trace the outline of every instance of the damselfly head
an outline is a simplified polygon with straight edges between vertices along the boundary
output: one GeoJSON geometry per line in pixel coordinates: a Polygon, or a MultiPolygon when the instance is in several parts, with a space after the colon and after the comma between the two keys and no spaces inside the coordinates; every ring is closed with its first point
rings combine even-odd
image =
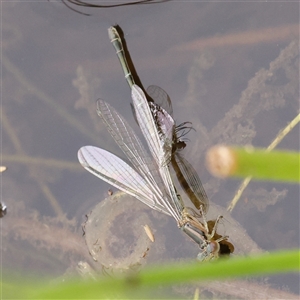
{"type": "Polygon", "coordinates": [[[173,139],[173,147],[172,151],[174,152],[178,150],[181,150],[185,148],[187,144],[187,143],[185,142],[189,140],[186,138],[182,138],[186,135],[193,129],[192,124],[191,122],[183,122],[175,127],[175,129],[173,139]]]}
{"type": "Polygon", "coordinates": [[[178,139],[175,146],[177,148],[174,150],[181,150],[185,148],[186,146],[186,142],[182,140],[180,140],[178,139]]]}
{"type": "Polygon", "coordinates": [[[214,241],[207,241],[201,248],[201,252],[197,255],[197,259],[202,262],[205,261],[207,261],[218,258],[219,256],[220,245],[218,242],[214,241]]]}
{"type": "Polygon", "coordinates": [[[216,232],[219,221],[223,218],[220,216],[215,220],[206,221],[206,217],[203,211],[203,207],[201,204],[200,209],[202,220],[203,221],[199,221],[199,217],[190,213],[194,211],[192,209],[186,210],[185,208],[183,222],[179,224],[185,233],[191,237],[198,245],[201,251],[196,258],[201,261],[206,261],[218,258],[227,256],[234,251],[234,247],[231,243],[227,241],[228,236],[222,236],[216,232]]]}
{"type": "MultiPolygon", "coordinates": [[[[207,241],[206,243],[202,245],[201,250],[201,252],[197,255],[197,259],[200,261],[207,261],[219,258],[224,258],[230,255],[234,250],[234,245],[227,241],[227,237],[221,237],[220,239],[207,241]]],[[[219,236],[220,235],[216,234],[215,235],[219,236]]]]}
{"type": "Polygon", "coordinates": [[[209,232],[213,233],[209,237],[209,242],[212,243],[217,243],[218,247],[213,246],[209,247],[209,250],[212,251],[210,260],[211,259],[217,258],[219,257],[223,258],[230,255],[230,254],[234,252],[234,248],[233,244],[228,241],[228,236],[223,236],[217,233],[216,231],[219,220],[223,217],[219,216],[216,220],[211,220],[207,222],[207,224],[209,231],[209,232]]]}

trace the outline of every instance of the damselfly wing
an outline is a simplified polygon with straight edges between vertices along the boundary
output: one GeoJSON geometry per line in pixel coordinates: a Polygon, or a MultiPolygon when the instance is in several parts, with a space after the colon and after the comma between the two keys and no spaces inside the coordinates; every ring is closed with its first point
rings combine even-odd
{"type": "MultiPolygon", "coordinates": [[[[151,86],[146,90],[150,92],[151,98],[154,99],[155,103],[162,103],[165,108],[165,113],[157,117],[155,109],[151,109],[154,119],[159,119],[157,126],[162,132],[160,135],[161,138],[168,137],[167,144],[170,148],[170,137],[172,134],[172,148],[171,159],[170,161],[179,183],[184,191],[190,199],[194,206],[199,210],[202,204],[204,214],[208,211],[209,205],[208,198],[201,181],[196,171],[193,167],[183,155],[180,150],[184,148],[187,144],[180,138],[192,129],[186,122],[176,126],[174,121],[172,126],[174,127],[170,128],[171,124],[170,119],[173,119],[172,112],[173,112],[171,100],[165,91],[156,86],[151,86]],[[166,126],[162,125],[166,122],[166,126]],[[184,133],[180,133],[181,131],[185,131],[184,133]],[[165,131],[167,127],[168,132],[165,131]]],[[[150,108],[153,105],[149,102],[150,108]]]]}
{"type": "MultiPolygon", "coordinates": [[[[140,127],[143,133],[150,148],[155,147],[151,145],[159,145],[160,143],[154,140],[160,139],[160,142],[162,142],[161,138],[159,134],[160,123],[154,122],[151,120],[151,116],[152,112],[150,108],[147,104],[151,104],[147,100],[144,93],[137,85],[133,85],[132,90],[132,96],[133,104],[135,108],[137,118],[140,127]],[[157,134],[151,134],[156,131],[157,134]]],[[[202,217],[204,221],[205,230],[200,231],[205,233],[205,237],[210,241],[217,240],[218,244],[219,254],[224,255],[230,254],[234,249],[233,245],[227,241],[227,237],[223,237],[217,234],[216,230],[219,219],[223,217],[219,216],[216,221],[209,221],[210,228],[208,228],[203,205],[200,205],[199,209],[202,217]]],[[[174,186],[170,175],[168,166],[161,165],[161,159],[156,159],[157,153],[152,157],[154,157],[158,166],[162,177],[166,186],[174,186]]],[[[185,210],[185,215],[192,220],[190,220],[188,226],[190,226],[195,219],[185,210]]],[[[197,186],[198,191],[202,193],[201,195],[205,195],[208,202],[206,194],[203,188],[201,183],[201,187],[197,186]],[[200,187],[203,189],[199,190],[200,187]]],[[[191,165],[186,161],[182,169],[185,173],[185,169],[191,165]]],[[[150,152],[154,152],[157,150],[160,154],[163,153],[161,149],[163,145],[159,148],[150,152]]],[[[195,180],[194,178],[189,178],[191,183],[194,184],[195,180]]],[[[169,192],[172,198],[174,196],[172,189],[169,192]]],[[[206,257],[207,252],[204,251],[203,257],[206,257]]],[[[216,248],[216,244],[213,244],[215,250],[216,248]]],[[[191,198],[193,195],[193,190],[191,193],[191,198]]],[[[183,157],[180,161],[184,161],[183,157]]],[[[211,253],[214,252],[211,248],[211,253]]],[[[191,232],[187,232],[188,235],[191,232]]],[[[164,115],[167,113],[165,111],[164,115]]]]}
{"type": "MultiPolygon", "coordinates": [[[[170,206],[170,201],[163,200],[168,196],[166,190],[165,184],[158,169],[153,161],[153,157],[150,156],[143,146],[142,142],[141,142],[127,122],[117,111],[104,101],[98,99],[97,104],[97,112],[106,126],[109,132],[135,169],[144,179],[152,190],[152,193],[156,196],[157,202],[160,198],[162,202],[162,206],[167,207],[170,214],[177,220],[176,212],[174,210],[174,206],[178,207],[177,199],[173,198],[174,203],[170,206]]],[[[179,211],[183,208],[179,206],[179,211]]],[[[158,152],[156,156],[160,156],[158,152]]],[[[156,132],[153,132],[154,137],[156,132]]],[[[158,137],[156,140],[159,141],[158,137]]]]}
{"type": "MultiPolygon", "coordinates": [[[[196,171],[192,166],[178,151],[182,149],[187,145],[181,138],[184,135],[191,129],[190,122],[185,122],[177,126],[176,125],[173,116],[172,104],[169,96],[162,88],[152,85],[147,88],[145,95],[148,102],[155,122],[158,130],[161,141],[164,145],[164,153],[161,159],[166,163],[172,162],[171,163],[179,182],[182,188],[190,199],[194,206],[199,210],[201,204],[205,213],[208,211],[209,203],[208,199],[199,177],[196,171]]],[[[129,68],[128,58],[131,58],[126,46],[125,39],[123,42],[118,30],[119,26],[113,26],[108,29],[108,33],[110,40],[114,47],[118,58],[122,67],[125,77],[130,88],[135,84],[135,73],[138,81],[140,82],[132,62],[130,64],[133,70],[129,68]]],[[[132,105],[134,118],[137,120],[135,110],[132,105]]]]}
{"type": "MultiPolygon", "coordinates": [[[[134,132],[121,115],[115,111],[112,107],[103,101],[98,100],[98,113],[102,118],[110,133],[116,141],[132,165],[131,167],[121,159],[109,152],[103,149],[90,146],[82,147],[78,153],[78,158],[80,162],[89,172],[129,194],[135,197],[153,209],[172,216],[176,220],[179,227],[192,239],[199,245],[200,251],[198,258],[201,261],[215,258],[225,253],[221,251],[221,243],[227,239],[227,237],[215,238],[215,231],[218,219],[210,232],[204,217],[203,223],[186,212],[179,195],[177,195],[174,186],[170,187],[165,186],[165,182],[169,183],[167,166],[159,167],[151,158],[134,132]],[[176,196],[174,195],[172,191],[175,191],[176,196]]],[[[161,151],[157,148],[152,149],[152,151],[161,151]]],[[[158,135],[154,130],[153,136],[158,135]]]]}

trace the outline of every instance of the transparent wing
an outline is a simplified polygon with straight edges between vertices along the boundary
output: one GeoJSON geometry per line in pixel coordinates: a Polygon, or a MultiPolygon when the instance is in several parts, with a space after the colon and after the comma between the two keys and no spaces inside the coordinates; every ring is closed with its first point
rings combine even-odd
{"type": "MultiPolygon", "coordinates": [[[[173,118],[168,114],[159,112],[159,107],[154,103],[150,102],[149,105],[156,124],[158,124],[157,128],[160,139],[164,142],[163,146],[166,153],[171,147],[171,151],[172,159],[171,157],[172,166],[175,172],[179,182],[182,188],[188,196],[195,207],[199,210],[201,204],[202,206],[203,213],[207,213],[209,205],[208,199],[199,177],[197,173],[190,163],[179,153],[179,143],[185,143],[176,137],[178,130],[173,131],[175,124],[173,118]],[[173,143],[177,143],[176,145],[173,143]]],[[[182,127],[180,124],[179,130],[190,129],[185,127],[185,122],[182,127]]]]}
{"type": "MultiPolygon", "coordinates": [[[[172,117],[173,113],[173,110],[171,100],[167,93],[161,88],[160,87],[155,85],[152,85],[148,87],[146,91],[149,97],[153,100],[155,105],[160,107],[164,110],[172,117]]],[[[131,108],[135,121],[138,123],[134,107],[132,103],[130,103],[131,108]]]]}
{"type": "Polygon", "coordinates": [[[173,133],[175,129],[174,122],[173,118],[163,109],[159,106],[152,102],[148,102],[144,93],[137,85],[133,85],[132,90],[132,98],[138,123],[150,149],[151,154],[159,166],[161,166],[169,162],[171,158],[172,152],[172,145],[173,133]]]}
{"type": "Polygon", "coordinates": [[[120,148],[135,168],[148,182],[152,186],[153,190],[157,193],[162,197],[162,193],[164,185],[163,184],[157,169],[153,163],[153,160],[143,146],[141,142],[127,122],[115,109],[103,100],[97,100],[97,112],[106,126],[109,132],[120,148]]]}
{"type": "MultiPolygon", "coordinates": [[[[171,156],[173,144],[173,137],[176,131],[174,119],[172,117],[165,109],[156,103],[152,102],[148,102],[149,107],[152,114],[152,118],[154,119],[159,136],[160,143],[163,149],[164,155],[164,163],[169,163],[171,156]]],[[[138,125],[139,123],[136,114],[136,112],[133,104],[131,102],[131,109],[135,120],[138,125]]]]}
{"type": "Polygon", "coordinates": [[[79,149],[78,154],[78,159],[81,164],[87,171],[121,190],[135,197],[139,200],[153,209],[164,213],[170,215],[167,209],[159,203],[149,187],[148,187],[147,183],[137,172],[121,159],[113,154],[103,149],[91,146],[86,146],[79,149]]]}
{"type": "Polygon", "coordinates": [[[158,133],[160,141],[161,150],[163,155],[164,163],[167,164],[170,162],[172,153],[173,144],[173,140],[175,132],[175,123],[173,118],[161,107],[155,103],[151,102],[148,102],[149,107],[156,126],[156,129],[158,133]]]}
{"type": "Polygon", "coordinates": [[[159,167],[163,164],[164,160],[163,153],[159,137],[154,120],[144,93],[137,85],[133,85],[132,90],[132,98],[139,126],[145,138],[151,153],[159,167]]]}
{"type": "Polygon", "coordinates": [[[113,138],[135,168],[147,183],[152,193],[156,196],[156,200],[163,207],[177,220],[179,216],[170,198],[169,188],[166,186],[165,181],[161,176],[160,172],[157,171],[157,166],[146,150],[144,148],[141,142],[124,118],[111,106],[102,100],[98,100],[97,105],[97,110],[98,114],[102,119],[108,130],[113,138]]]}
{"type": "Polygon", "coordinates": [[[203,213],[206,214],[208,210],[209,206],[209,201],[200,179],[196,171],[190,163],[181,155],[176,151],[171,160],[172,166],[175,172],[179,182],[182,188],[186,193],[195,207],[199,210],[202,204],[203,213]]]}
{"type": "Polygon", "coordinates": [[[155,103],[161,107],[171,116],[173,116],[173,110],[171,100],[169,96],[163,89],[158,86],[154,85],[150,85],[147,89],[146,91],[148,95],[152,98],[155,103]]]}
{"type": "Polygon", "coordinates": [[[180,218],[183,209],[183,205],[176,191],[171,178],[168,166],[165,162],[167,154],[170,158],[172,155],[172,148],[167,150],[169,151],[166,155],[164,147],[164,141],[160,139],[159,134],[159,130],[160,130],[156,124],[145,95],[141,89],[137,85],[133,85],[132,90],[132,94],[133,104],[135,108],[137,119],[142,132],[146,140],[152,154],[159,167],[159,171],[164,182],[166,188],[171,198],[172,203],[171,206],[175,207],[175,211],[176,219],[180,218]]]}

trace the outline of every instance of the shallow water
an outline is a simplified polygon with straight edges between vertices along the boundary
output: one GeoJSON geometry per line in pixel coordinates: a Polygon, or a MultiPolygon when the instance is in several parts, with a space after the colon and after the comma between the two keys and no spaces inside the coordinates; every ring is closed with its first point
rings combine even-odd
{"type": "MultiPolygon", "coordinates": [[[[98,146],[123,156],[96,115],[95,103],[98,98],[102,98],[120,111],[138,132],[130,107],[130,92],[107,34],[107,28],[117,23],[122,27],[132,59],[144,86],[156,84],[168,92],[172,101],[176,122],[191,121],[196,131],[189,134],[189,141],[184,153],[199,174],[211,202],[208,216],[212,219],[221,213],[214,210],[214,203],[225,208],[232,198],[239,184],[237,180],[216,180],[205,170],[204,159],[206,148],[217,143],[250,144],[260,147],[267,147],[279,132],[297,114],[299,88],[298,57],[289,46],[294,39],[298,40],[299,3],[244,2],[240,3],[167,2],[157,5],[144,5],[113,9],[87,9],[91,17],[79,15],[57,2],[2,2],[2,88],[2,164],[9,168],[2,174],[2,200],[7,206],[7,215],[0,221],[2,238],[1,250],[3,268],[13,270],[19,275],[28,271],[55,278],[79,261],[87,261],[93,266],[94,262],[85,244],[81,224],[96,204],[106,198],[110,186],[85,171],[77,162],[77,150],[84,145],[98,146]]],[[[230,236],[235,245],[249,245],[244,249],[236,248],[236,254],[249,252],[256,247],[269,251],[299,247],[299,186],[261,182],[251,182],[231,216],[240,223],[237,224],[226,215],[220,229],[230,236]],[[245,231],[251,238],[243,237],[245,231]],[[240,234],[234,227],[241,227],[240,234]],[[250,239],[255,242],[252,249],[250,239]]],[[[142,227],[126,225],[126,233],[133,227],[141,232],[130,232],[134,238],[138,234],[145,239],[137,255],[146,255],[140,263],[180,258],[196,258],[198,248],[180,232],[173,219],[162,216],[158,221],[149,221],[157,242],[149,243],[142,227]],[[156,257],[151,253],[161,239],[162,245],[156,257]]],[[[284,287],[299,294],[298,275],[290,275],[271,277],[270,282],[276,288],[284,287]]],[[[278,148],[299,149],[299,126],[285,138],[278,148]]],[[[119,214],[115,217],[127,221],[127,216],[119,214]]],[[[125,239],[122,247],[128,247],[125,239]]]]}

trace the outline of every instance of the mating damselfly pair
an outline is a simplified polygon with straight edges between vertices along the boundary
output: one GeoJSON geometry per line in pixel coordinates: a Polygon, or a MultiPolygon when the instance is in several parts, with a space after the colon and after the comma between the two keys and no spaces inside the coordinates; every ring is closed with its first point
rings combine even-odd
{"type": "Polygon", "coordinates": [[[78,153],[78,158],[83,167],[96,176],[129,194],[133,196],[153,209],[173,217],[176,221],[178,226],[192,239],[199,245],[200,251],[197,258],[202,261],[210,259],[233,252],[233,245],[227,241],[228,237],[217,235],[216,230],[220,216],[213,222],[213,226],[208,226],[205,216],[208,208],[208,200],[197,173],[185,159],[178,152],[179,148],[185,144],[177,135],[180,129],[176,128],[173,117],[168,111],[172,107],[168,95],[159,87],[151,86],[147,90],[148,95],[135,83],[127,64],[122,45],[122,41],[115,27],[110,27],[109,36],[115,48],[131,90],[131,95],[133,103],[134,114],[148,146],[151,154],[149,154],[133,130],[119,113],[107,103],[101,100],[97,101],[97,112],[110,133],[129,161],[131,166],[115,155],[103,149],[90,146],[82,147],[78,153]],[[181,184],[195,206],[199,211],[186,207],[175,187],[172,180],[169,168],[171,163],[181,184]],[[160,95],[158,104],[155,100],[157,95],[160,95]],[[198,220],[201,216],[202,221],[198,220]]]}

